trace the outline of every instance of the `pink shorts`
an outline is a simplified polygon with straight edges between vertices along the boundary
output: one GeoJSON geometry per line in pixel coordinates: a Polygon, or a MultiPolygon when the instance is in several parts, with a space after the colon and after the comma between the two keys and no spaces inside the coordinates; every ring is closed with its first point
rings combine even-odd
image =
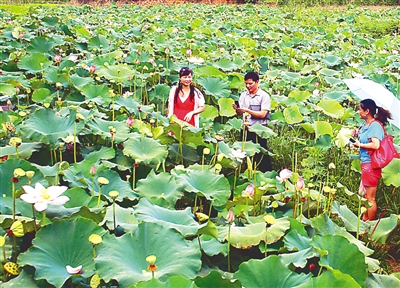
{"type": "Polygon", "coordinates": [[[382,177],[382,168],[374,169],[373,170],[371,162],[367,163],[361,163],[362,177],[361,175],[362,183],[363,185],[369,187],[374,187],[378,186],[379,179],[382,177]]]}

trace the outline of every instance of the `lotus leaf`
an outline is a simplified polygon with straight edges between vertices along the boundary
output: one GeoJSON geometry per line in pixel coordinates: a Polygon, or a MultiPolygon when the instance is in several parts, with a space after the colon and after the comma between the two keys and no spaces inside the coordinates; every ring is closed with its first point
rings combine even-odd
{"type": "Polygon", "coordinates": [[[134,287],[137,288],[167,288],[177,288],[194,287],[193,285],[193,281],[185,277],[181,276],[171,276],[165,281],[161,281],[156,278],[146,281],[137,283],[134,287]]]}
{"type": "Polygon", "coordinates": [[[142,163],[146,165],[154,165],[158,166],[165,160],[168,153],[166,147],[162,145],[157,141],[153,139],[147,138],[143,138],[135,137],[130,139],[124,143],[124,147],[123,152],[125,155],[130,157],[135,160],[136,163],[142,163]]]}
{"type": "Polygon", "coordinates": [[[333,269],[329,269],[323,272],[320,276],[313,278],[307,279],[307,281],[296,287],[306,287],[310,288],[325,287],[362,287],[349,275],[341,272],[341,271],[333,269]]]}
{"type": "Polygon", "coordinates": [[[371,234],[373,230],[375,230],[373,236],[372,234],[372,239],[377,242],[383,244],[385,244],[387,239],[392,231],[396,228],[397,224],[398,216],[393,214],[389,217],[383,218],[379,220],[371,221],[370,222],[371,226],[369,227],[369,231],[371,234]]]}
{"type": "Polygon", "coordinates": [[[368,266],[365,262],[365,255],[360,251],[356,245],[352,244],[345,238],[339,235],[328,235],[320,236],[316,235],[312,240],[310,244],[320,251],[321,250],[329,252],[323,256],[322,254],[319,262],[321,266],[328,267],[341,271],[342,273],[350,275],[362,288],[366,285],[367,271],[368,266]]]}
{"type": "Polygon", "coordinates": [[[74,110],[70,110],[70,115],[67,117],[63,117],[57,116],[53,110],[49,109],[39,109],[35,111],[25,123],[25,124],[21,129],[25,136],[26,137],[34,141],[53,145],[57,143],[60,138],[66,137],[69,135],[74,135],[74,131],[78,134],[83,128],[83,122],[76,123],[76,113],[74,110]],[[52,125],[48,125],[48,123],[52,123],[52,125]]]}
{"type": "Polygon", "coordinates": [[[203,277],[199,276],[195,278],[195,284],[200,288],[205,288],[213,286],[213,287],[226,288],[238,288],[242,287],[240,281],[235,281],[232,279],[224,278],[224,277],[220,272],[216,271],[211,271],[209,274],[203,277]]]}
{"type": "Polygon", "coordinates": [[[103,66],[98,69],[97,74],[104,77],[109,80],[113,80],[118,83],[129,83],[127,82],[134,78],[136,72],[134,70],[130,69],[127,66],[120,64],[116,65],[110,66],[103,66]]]}
{"type": "Polygon", "coordinates": [[[340,103],[335,100],[331,100],[323,99],[318,103],[318,106],[322,108],[325,114],[334,118],[340,118],[343,116],[344,112],[344,110],[340,103]]]}
{"type": "Polygon", "coordinates": [[[168,173],[163,172],[156,175],[153,169],[145,179],[138,180],[137,187],[135,190],[139,195],[140,197],[148,199],[152,204],[158,205],[167,208],[173,208],[176,202],[183,194],[183,187],[168,173]]]}
{"type": "Polygon", "coordinates": [[[319,253],[312,247],[308,247],[308,248],[292,253],[285,253],[280,255],[281,261],[285,264],[289,266],[291,264],[299,268],[305,268],[308,262],[308,258],[309,259],[316,257],[319,257],[319,253]]]}
{"type": "Polygon", "coordinates": [[[108,106],[111,102],[111,98],[110,94],[109,89],[106,85],[99,85],[87,84],[81,88],[77,87],[86,98],[85,102],[90,102],[90,101],[94,102],[99,105],[101,105],[108,106]]]}
{"type": "Polygon", "coordinates": [[[88,239],[91,234],[103,235],[105,231],[93,221],[85,218],[75,218],[75,219],[56,221],[49,225],[42,227],[37,233],[35,238],[32,242],[33,246],[27,251],[19,255],[18,260],[18,264],[22,266],[29,265],[36,268],[35,276],[35,280],[44,279],[57,287],[61,287],[71,276],[67,271],[66,266],[76,267],[82,264],[82,277],[89,277],[94,274],[95,269],[95,265],[93,261],[93,250],[92,245],[88,239]]]}
{"type": "Polygon", "coordinates": [[[260,137],[266,139],[270,138],[277,135],[271,128],[265,126],[258,123],[256,123],[249,128],[249,131],[254,132],[260,137]]]}
{"type": "Polygon", "coordinates": [[[288,97],[292,97],[293,98],[297,100],[295,101],[302,101],[307,100],[310,96],[311,95],[309,91],[305,91],[295,90],[289,93],[288,97]]]}
{"type": "Polygon", "coordinates": [[[310,274],[298,274],[290,270],[282,261],[279,256],[273,255],[261,260],[252,259],[240,265],[238,271],[234,274],[234,278],[238,279],[244,287],[293,287],[297,286],[305,282],[311,278],[310,274]]]}
{"type": "Polygon", "coordinates": [[[199,225],[194,219],[194,217],[191,211],[190,206],[183,210],[172,210],[165,208],[160,207],[156,205],[152,205],[146,198],[142,198],[139,202],[135,209],[135,214],[139,222],[140,221],[156,223],[167,228],[171,228],[176,230],[180,233],[185,237],[189,236],[196,235],[199,229],[205,226],[206,224],[199,225]]]}
{"type": "Polygon", "coordinates": [[[386,287],[399,287],[400,283],[400,280],[393,275],[385,275],[373,273],[371,273],[370,275],[369,273],[366,283],[367,287],[375,288],[386,287]]]}
{"type": "Polygon", "coordinates": [[[0,94],[8,96],[14,96],[16,92],[15,86],[11,84],[5,83],[0,83],[0,94]]]}
{"type": "Polygon", "coordinates": [[[27,48],[26,51],[30,53],[39,53],[44,54],[50,52],[57,44],[54,40],[43,36],[39,36],[32,39],[31,38],[30,44],[27,48]]]}
{"type": "Polygon", "coordinates": [[[32,95],[32,101],[39,103],[50,103],[52,100],[54,96],[51,96],[51,92],[49,89],[45,88],[39,88],[34,91],[32,95]]]}
{"type": "Polygon", "coordinates": [[[386,185],[392,185],[396,187],[400,187],[400,159],[393,159],[387,166],[382,169],[382,174],[383,180],[386,185]]]}
{"type": "Polygon", "coordinates": [[[332,127],[330,123],[325,121],[315,121],[314,123],[314,127],[316,135],[316,138],[318,138],[323,135],[329,135],[333,137],[332,127]]]}
{"type": "Polygon", "coordinates": [[[218,98],[218,103],[221,117],[222,116],[226,116],[230,117],[231,116],[236,115],[236,113],[232,106],[233,103],[234,105],[234,100],[230,98],[220,98],[219,100],[218,98]]]}
{"type": "Polygon", "coordinates": [[[216,107],[209,105],[206,104],[205,106],[205,110],[202,112],[201,117],[204,118],[214,120],[219,115],[218,110],[216,107]]]}
{"type": "Polygon", "coordinates": [[[128,138],[132,137],[136,138],[141,136],[130,133],[129,129],[124,122],[112,121],[105,120],[98,118],[94,118],[87,123],[88,128],[92,131],[94,135],[100,135],[103,139],[107,139],[111,140],[112,134],[111,136],[110,127],[117,129],[113,135],[114,137],[114,143],[118,144],[127,140],[128,138]]]}
{"type": "MultiPolygon", "coordinates": [[[[124,208],[116,204],[115,209],[115,213],[116,227],[121,227],[125,232],[129,233],[133,233],[137,229],[138,225],[138,220],[135,216],[135,211],[131,208],[124,208]]],[[[114,230],[114,209],[112,205],[107,207],[106,214],[103,220],[99,225],[106,225],[110,230],[114,230]]]]}
{"type": "Polygon", "coordinates": [[[204,87],[204,90],[205,94],[214,96],[217,100],[221,98],[225,98],[229,96],[231,92],[230,91],[230,83],[219,78],[207,77],[209,78],[202,78],[197,81],[198,83],[204,87]]]}
{"type": "Polygon", "coordinates": [[[217,175],[208,170],[204,170],[200,171],[196,171],[196,173],[183,173],[176,176],[178,181],[181,183],[186,191],[202,195],[208,200],[212,200],[212,205],[217,207],[224,205],[230,196],[230,188],[228,180],[222,175],[217,175]]]}
{"type": "Polygon", "coordinates": [[[103,244],[98,249],[98,255],[95,260],[97,271],[101,278],[107,282],[113,279],[117,280],[121,287],[127,287],[136,283],[152,279],[152,272],[146,272],[149,265],[146,261],[146,257],[150,255],[156,256],[156,266],[155,277],[161,281],[165,281],[171,276],[183,276],[186,278],[194,278],[201,267],[201,253],[194,243],[186,241],[181,235],[173,229],[168,229],[155,223],[149,223],[145,222],[140,224],[135,232],[123,235],[122,237],[110,237],[103,240],[103,244]],[[165,249],[166,245],[168,245],[168,249],[165,249]]]}
{"type": "Polygon", "coordinates": [[[42,145],[42,143],[38,142],[33,142],[29,143],[22,143],[18,148],[18,155],[15,147],[11,146],[2,147],[0,150],[0,157],[7,156],[10,158],[16,158],[29,159],[33,153],[39,151],[42,145]]]}
{"type": "Polygon", "coordinates": [[[44,71],[52,65],[51,61],[48,60],[43,54],[37,53],[31,53],[33,54],[28,54],[21,58],[21,59],[18,63],[18,68],[26,70],[30,73],[35,74],[35,73],[44,71]]]}
{"type": "Polygon", "coordinates": [[[298,123],[303,121],[304,119],[302,115],[299,110],[299,107],[297,106],[292,106],[284,109],[284,115],[285,119],[288,124],[293,124],[298,123]]]}

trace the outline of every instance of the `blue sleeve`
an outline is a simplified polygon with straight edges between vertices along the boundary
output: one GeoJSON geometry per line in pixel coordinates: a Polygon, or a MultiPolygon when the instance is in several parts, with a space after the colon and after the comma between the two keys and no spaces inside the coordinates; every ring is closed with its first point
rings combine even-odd
{"type": "Polygon", "coordinates": [[[381,141],[384,137],[384,131],[382,128],[381,124],[375,121],[370,125],[370,126],[367,133],[367,137],[370,139],[372,138],[376,138],[381,141]]]}

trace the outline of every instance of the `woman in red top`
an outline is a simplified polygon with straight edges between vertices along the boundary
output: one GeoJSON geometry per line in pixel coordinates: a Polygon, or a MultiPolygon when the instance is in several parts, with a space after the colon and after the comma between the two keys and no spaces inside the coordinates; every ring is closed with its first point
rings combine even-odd
{"type": "Polygon", "coordinates": [[[198,128],[199,126],[199,113],[203,112],[205,103],[204,97],[200,90],[194,87],[192,83],[192,77],[193,73],[191,69],[187,67],[185,67],[180,70],[179,75],[180,76],[178,86],[173,86],[170,91],[169,99],[168,104],[168,117],[174,115],[179,119],[188,123],[198,128]]]}

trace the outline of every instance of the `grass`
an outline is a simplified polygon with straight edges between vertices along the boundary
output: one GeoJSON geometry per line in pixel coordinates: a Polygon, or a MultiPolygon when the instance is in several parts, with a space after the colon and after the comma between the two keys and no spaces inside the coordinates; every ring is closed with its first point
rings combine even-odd
{"type": "Polygon", "coordinates": [[[45,6],[49,7],[53,6],[57,6],[60,4],[28,4],[14,5],[0,4],[0,9],[7,11],[14,14],[26,14],[29,10],[30,7],[36,7],[41,6],[45,7],[45,6]]]}

